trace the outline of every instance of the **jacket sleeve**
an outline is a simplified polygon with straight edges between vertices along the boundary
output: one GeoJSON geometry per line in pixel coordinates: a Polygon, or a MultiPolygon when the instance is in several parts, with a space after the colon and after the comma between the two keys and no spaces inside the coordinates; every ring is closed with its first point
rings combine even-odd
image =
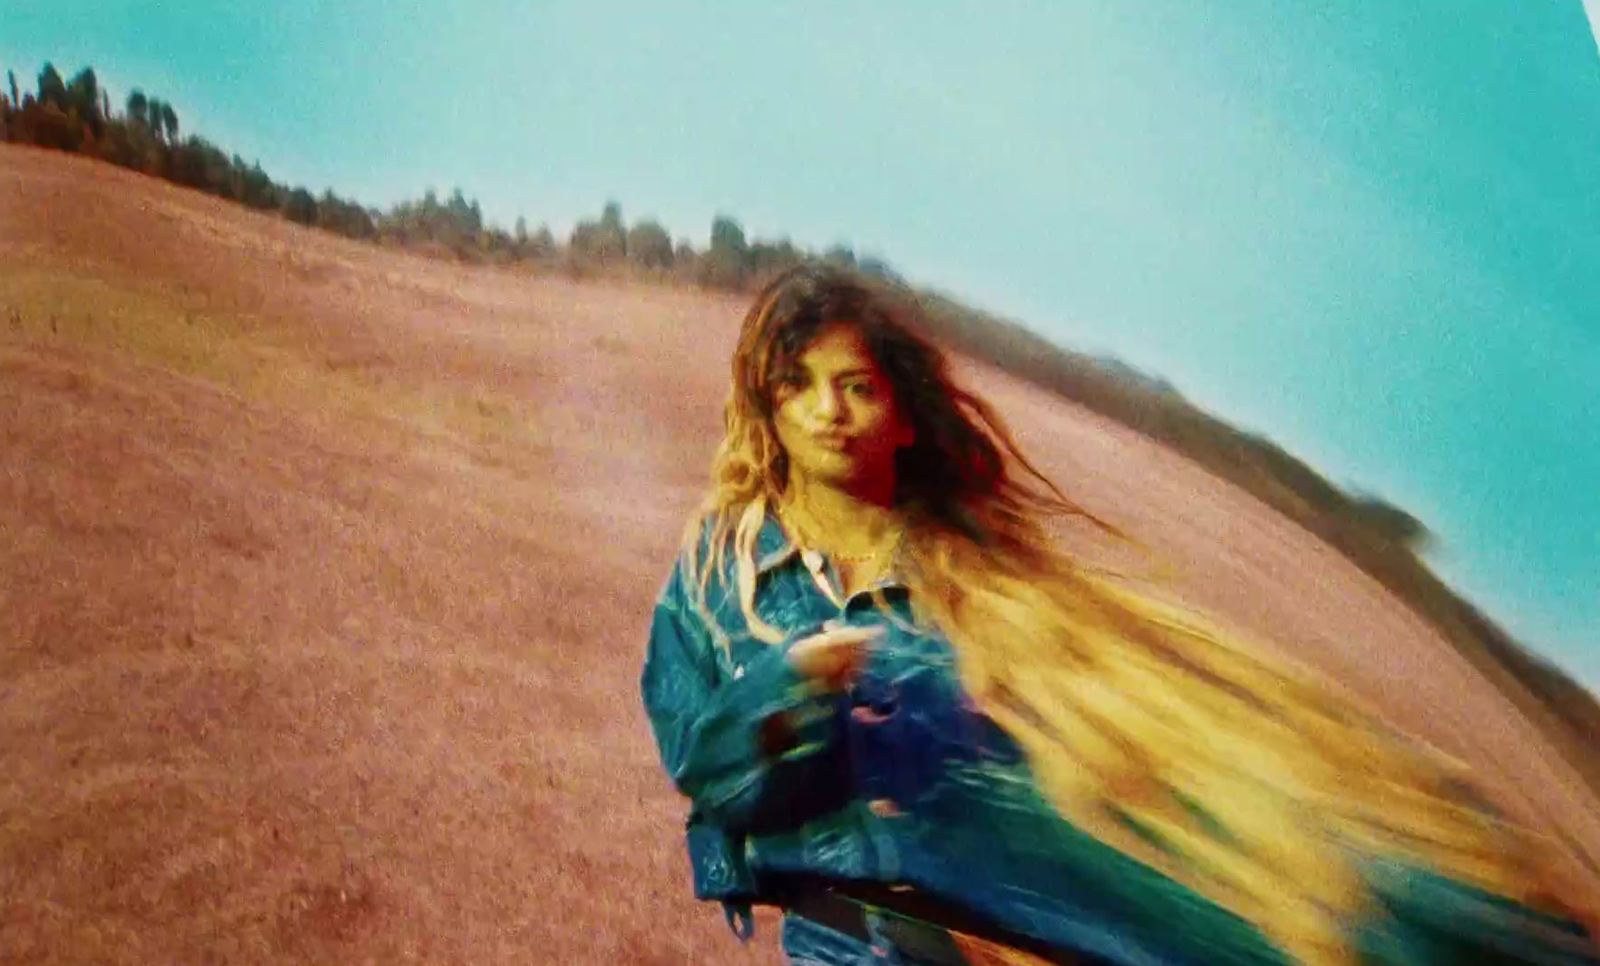
{"type": "Polygon", "coordinates": [[[848,780],[838,756],[841,702],[810,685],[786,661],[788,646],[805,634],[762,651],[732,676],[723,673],[716,662],[711,635],[686,596],[681,569],[675,569],[655,606],[641,682],[644,701],[664,767],[679,791],[691,799],[696,816],[736,834],[755,834],[792,828],[813,816],[841,804],[848,780]]]}

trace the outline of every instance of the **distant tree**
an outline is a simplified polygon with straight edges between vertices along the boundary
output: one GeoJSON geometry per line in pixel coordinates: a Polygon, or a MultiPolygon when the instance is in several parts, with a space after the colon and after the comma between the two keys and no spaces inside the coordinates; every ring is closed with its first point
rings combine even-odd
{"type": "Polygon", "coordinates": [[[381,240],[403,244],[435,243],[453,252],[458,256],[476,258],[480,253],[511,248],[510,238],[502,230],[485,228],[481,206],[476,200],[469,201],[460,188],[454,189],[449,199],[441,203],[435,190],[429,187],[421,201],[403,202],[394,206],[387,214],[380,213],[372,219],[374,232],[381,240]]]}
{"type": "Polygon", "coordinates": [[[659,223],[651,219],[639,221],[628,233],[626,247],[628,260],[645,268],[662,269],[671,267],[673,256],[673,243],[670,235],[659,223]]]}
{"type": "Polygon", "coordinates": [[[480,244],[484,247],[492,262],[502,264],[520,257],[520,248],[514,236],[497,225],[485,230],[480,236],[480,244]]]}
{"type": "Polygon", "coordinates": [[[599,221],[584,221],[575,226],[569,240],[569,254],[578,268],[591,264],[605,266],[619,263],[627,257],[627,233],[622,221],[621,205],[615,201],[610,201],[605,205],[599,221]]]}
{"type": "Polygon", "coordinates": [[[555,252],[556,246],[554,237],[547,225],[542,225],[529,241],[528,253],[536,257],[545,257],[555,252]]]}
{"type": "Polygon", "coordinates": [[[69,109],[66,87],[60,75],[50,62],[46,62],[38,78],[38,103],[43,104],[53,104],[64,113],[69,109]]]}
{"type": "Polygon", "coordinates": [[[147,126],[148,98],[139,88],[133,88],[126,99],[126,113],[130,121],[141,126],[147,126]]]}
{"type": "Polygon", "coordinates": [[[875,256],[862,256],[857,263],[857,268],[863,273],[886,281],[898,283],[903,282],[902,277],[882,258],[875,256]]]}
{"type": "Polygon", "coordinates": [[[175,141],[179,132],[179,125],[178,118],[170,103],[163,100],[160,104],[160,127],[164,130],[167,141],[171,143],[175,141]]]}
{"type": "Polygon", "coordinates": [[[332,192],[331,188],[327,188],[321,197],[317,199],[315,223],[318,227],[332,231],[338,230],[341,200],[332,192]]]}
{"type": "Polygon", "coordinates": [[[857,260],[853,248],[844,244],[837,244],[830,248],[823,256],[824,262],[850,268],[857,267],[857,260]]]}
{"type": "Polygon", "coordinates": [[[581,266],[593,263],[604,265],[620,262],[625,256],[626,237],[614,230],[609,230],[596,221],[584,221],[577,224],[570,235],[568,245],[570,254],[575,263],[581,266]]]}
{"type": "Polygon", "coordinates": [[[545,258],[554,253],[557,247],[554,237],[547,225],[541,224],[535,231],[529,232],[525,218],[519,216],[516,223],[515,233],[512,244],[517,259],[545,258]]]}
{"type": "Polygon", "coordinates": [[[7,75],[10,93],[10,101],[14,108],[20,108],[20,99],[18,89],[14,72],[8,69],[7,75]]]}
{"type": "Polygon", "coordinates": [[[236,195],[240,201],[254,208],[266,210],[277,206],[273,183],[257,162],[247,166],[242,158],[236,155],[232,158],[233,177],[237,186],[236,195]]]}
{"type": "Polygon", "coordinates": [[[451,215],[455,217],[463,228],[467,228],[475,231],[479,226],[474,217],[476,205],[467,201],[461,188],[456,187],[447,206],[451,215]]]}
{"type": "Polygon", "coordinates": [[[104,133],[95,146],[96,153],[106,161],[135,170],[154,174],[160,168],[160,153],[158,147],[147,130],[141,125],[127,120],[110,122],[105,125],[104,133]]]}
{"type": "Polygon", "coordinates": [[[737,289],[741,287],[747,275],[749,247],[742,227],[730,217],[718,214],[713,220],[709,247],[704,257],[699,260],[699,281],[703,284],[718,288],[737,289]]]}
{"type": "Polygon", "coordinates": [[[36,102],[23,112],[23,138],[40,146],[71,152],[78,151],[82,145],[86,129],[81,121],[65,112],[54,101],[36,102]]]}
{"type": "Polygon", "coordinates": [[[439,242],[460,255],[468,249],[479,247],[479,236],[483,229],[481,210],[476,201],[469,201],[458,186],[441,206],[430,188],[420,212],[415,213],[416,224],[411,234],[420,237],[413,239],[439,242]]]}
{"type": "Polygon", "coordinates": [[[317,217],[317,204],[316,199],[305,187],[298,187],[290,191],[284,200],[283,211],[286,217],[293,221],[307,225],[315,224],[317,217]]]}
{"type": "Polygon", "coordinates": [[[68,83],[65,91],[66,109],[76,111],[79,118],[85,122],[97,138],[102,133],[104,117],[101,113],[101,94],[96,76],[92,68],[85,67],[68,83]]]}
{"type": "Polygon", "coordinates": [[[702,284],[701,273],[700,256],[691,241],[680,238],[675,245],[672,267],[673,277],[681,283],[702,284]]]}
{"type": "Polygon", "coordinates": [[[1432,535],[1426,525],[1413,515],[1381,498],[1370,494],[1356,493],[1348,497],[1348,507],[1357,520],[1386,537],[1414,551],[1420,552],[1428,547],[1432,540],[1432,535]]]}
{"type": "Polygon", "coordinates": [[[748,266],[752,280],[759,284],[800,263],[805,259],[805,255],[786,238],[775,243],[762,241],[753,242],[749,247],[748,266]]]}
{"type": "Polygon", "coordinates": [[[162,101],[154,97],[147,98],[144,125],[158,141],[164,140],[162,122],[162,101]]]}
{"type": "Polygon", "coordinates": [[[364,240],[375,238],[378,232],[376,222],[368,210],[356,203],[339,198],[331,189],[327,189],[316,204],[315,224],[323,229],[349,237],[364,240]]]}
{"type": "Polygon", "coordinates": [[[241,200],[242,187],[235,178],[233,166],[229,158],[221,149],[200,137],[192,136],[172,150],[172,169],[169,177],[213,194],[234,200],[241,200]],[[186,168],[186,175],[180,179],[176,169],[180,159],[186,168]]]}
{"type": "Polygon", "coordinates": [[[737,221],[727,216],[719,215],[714,217],[711,229],[710,246],[713,251],[732,251],[743,257],[748,247],[744,231],[737,221]]]}

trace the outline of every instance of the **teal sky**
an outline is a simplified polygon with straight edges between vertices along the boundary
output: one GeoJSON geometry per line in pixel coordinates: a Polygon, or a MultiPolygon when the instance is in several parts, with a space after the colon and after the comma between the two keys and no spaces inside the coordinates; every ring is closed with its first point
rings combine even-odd
{"type": "Polygon", "coordinates": [[[1600,690],[1600,54],[1581,0],[1330,0],[1040,0],[1036,2],[715,3],[525,2],[51,3],[0,0],[0,61],[28,88],[46,59],[67,75],[90,63],[119,103],[132,85],[173,102],[184,127],[263,165],[273,178],[381,205],[458,185],[506,228],[520,213],[562,235],[614,196],[629,220],[647,215],[703,245],[715,212],[734,214],[750,233],[821,248],[839,240],[887,258],[903,274],[1014,318],[1072,347],[1114,355],[1169,379],[1198,404],[1277,441],[1345,486],[1377,493],[1420,516],[1438,536],[1434,569],[1525,643],[1600,690]]]}

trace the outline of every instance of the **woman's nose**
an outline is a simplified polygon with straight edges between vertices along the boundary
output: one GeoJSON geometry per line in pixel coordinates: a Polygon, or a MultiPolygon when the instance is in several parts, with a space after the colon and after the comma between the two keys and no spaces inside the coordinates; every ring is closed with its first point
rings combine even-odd
{"type": "Polygon", "coordinates": [[[830,420],[836,416],[840,407],[840,403],[836,392],[830,388],[822,388],[819,393],[816,405],[816,413],[821,418],[830,420]]]}

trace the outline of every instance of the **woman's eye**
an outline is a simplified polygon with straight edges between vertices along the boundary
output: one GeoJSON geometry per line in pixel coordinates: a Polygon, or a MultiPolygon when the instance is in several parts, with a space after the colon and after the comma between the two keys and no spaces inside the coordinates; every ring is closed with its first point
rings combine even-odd
{"type": "Polygon", "coordinates": [[[861,382],[851,384],[845,388],[854,395],[865,398],[873,395],[873,388],[870,383],[861,382]]]}

